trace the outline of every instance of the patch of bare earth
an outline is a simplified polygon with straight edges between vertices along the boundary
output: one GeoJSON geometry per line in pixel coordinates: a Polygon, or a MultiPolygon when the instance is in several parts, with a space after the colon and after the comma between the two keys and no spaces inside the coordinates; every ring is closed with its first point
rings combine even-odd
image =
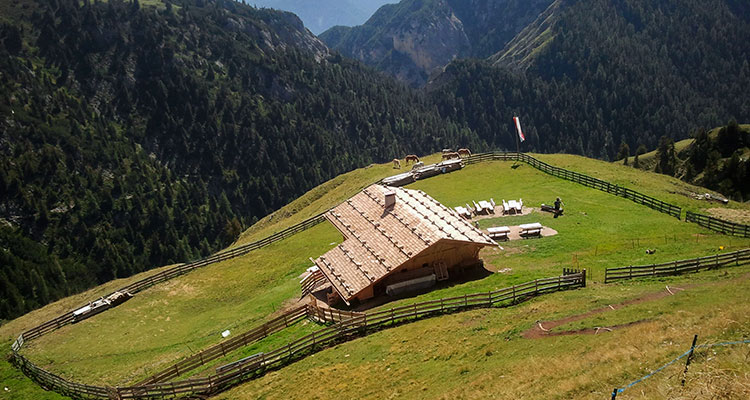
{"type": "Polygon", "coordinates": [[[671,287],[667,286],[663,291],[651,293],[640,297],[622,302],[618,304],[606,306],[583,313],[552,321],[538,321],[535,326],[522,333],[522,337],[529,339],[537,339],[545,337],[584,334],[597,334],[646,322],[648,320],[645,319],[624,324],[606,327],[594,327],[577,330],[561,331],[551,332],[555,328],[573,322],[585,319],[594,315],[619,309],[635,304],[657,300],[674,294],[685,289],[671,287]]]}
{"type": "Polygon", "coordinates": [[[750,224],[750,210],[744,210],[721,208],[711,208],[706,210],[710,216],[732,222],[743,224],[750,224]]]}

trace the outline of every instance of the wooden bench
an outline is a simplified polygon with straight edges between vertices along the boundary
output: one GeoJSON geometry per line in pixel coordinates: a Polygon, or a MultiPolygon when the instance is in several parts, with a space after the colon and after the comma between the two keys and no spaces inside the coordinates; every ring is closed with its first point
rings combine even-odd
{"type": "Polygon", "coordinates": [[[510,228],[506,226],[502,226],[500,227],[491,227],[487,229],[490,238],[498,240],[508,240],[509,238],[508,236],[510,232],[510,228]]]}
{"type": "Polygon", "coordinates": [[[521,230],[520,236],[540,236],[542,231],[543,227],[540,223],[531,223],[529,224],[523,224],[519,226],[521,230]]]}

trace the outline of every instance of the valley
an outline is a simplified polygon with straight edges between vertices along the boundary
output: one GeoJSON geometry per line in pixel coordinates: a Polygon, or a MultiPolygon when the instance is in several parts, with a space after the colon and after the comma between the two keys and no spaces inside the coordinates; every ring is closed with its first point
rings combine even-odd
{"type": "Polygon", "coordinates": [[[614,399],[691,398],[745,399],[749,397],[750,173],[750,5],[744,0],[364,0],[263,0],[257,4],[230,0],[0,0],[0,347],[0,400],[202,398],[230,399],[389,398],[614,399]],[[687,356],[697,334],[695,355],[687,356]]]}

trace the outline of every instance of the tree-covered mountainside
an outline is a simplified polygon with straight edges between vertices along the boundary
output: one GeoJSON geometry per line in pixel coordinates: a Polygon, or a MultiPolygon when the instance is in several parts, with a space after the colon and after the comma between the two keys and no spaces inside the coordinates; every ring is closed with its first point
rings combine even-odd
{"type": "Polygon", "coordinates": [[[327,48],[306,30],[293,14],[254,8],[230,1],[189,0],[145,6],[138,1],[0,0],[0,32],[0,238],[0,319],[15,317],[42,304],[102,282],[161,265],[194,259],[231,243],[243,228],[322,182],[350,169],[413,152],[433,151],[449,145],[481,146],[473,132],[445,121],[423,97],[355,62],[330,54],[327,48]]]}
{"type": "Polygon", "coordinates": [[[260,7],[271,8],[293,12],[301,18],[307,28],[315,34],[319,34],[336,25],[347,26],[354,26],[363,24],[382,4],[397,3],[399,0],[318,0],[314,1],[306,0],[253,0],[245,2],[260,7]]]}
{"type": "Polygon", "coordinates": [[[335,27],[319,35],[330,47],[389,73],[415,86],[424,85],[431,73],[439,70],[455,58],[477,57],[482,58],[488,57],[500,50],[552,3],[552,0],[403,0],[398,4],[383,6],[364,25],[352,28],[335,27]]]}
{"type": "MultiPolygon", "coordinates": [[[[745,201],[750,199],[750,125],[738,125],[736,121],[731,121],[728,125],[708,131],[704,129],[696,130],[686,146],[679,149],[669,137],[660,138],[659,147],[652,153],[642,155],[639,161],[631,160],[633,166],[677,177],[685,181],[717,191],[736,201],[745,201]]],[[[625,156],[629,153],[625,152],[618,157],[625,163],[625,156]]]]}
{"type": "Polygon", "coordinates": [[[625,141],[633,150],[641,144],[654,149],[660,136],[682,139],[700,127],[718,126],[733,118],[740,122],[750,121],[750,40],[750,3],[740,0],[593,0],[587,1],[557,0],[547,11],[496,55],[487,60],[456,60],[427,86],[444,116],[467,124],[489,143],[497,147],[515,148],[511,116],[519,115],[528,137],[521,149],[548,152],[567,152],[611,160],[616,154],[620,143],[625,141]]]}

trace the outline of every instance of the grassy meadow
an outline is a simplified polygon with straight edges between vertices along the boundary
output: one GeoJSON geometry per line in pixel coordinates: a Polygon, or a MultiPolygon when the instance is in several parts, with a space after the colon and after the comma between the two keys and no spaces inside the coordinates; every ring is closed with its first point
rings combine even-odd
{"type": "MultiPolygon", "coordinates": [[[[605,267],[646,264],[701,256],[750,247],[750,240],[720,235],[623,199],[542,173],[525,164],[497,161],[468,166],[462,170],[414,183],[408,188],[421,189],[449,207],[491,198],[497,201],[523,198],[525,206],[536,208],[561,196],[565,204],[565,215],[559,218],[537,211],[525,216],[481,219],[480,228],[536,222],[557,230],[556,236],[499,243],[503,249],[487,249],[481,254],[488,269],[498,272],[479,280],[455,284],[380,306],[386,308],[409,303],[496,289],[538,278],[559,275],[563,267],[585,268],[592,273],[587,289],[554,294],[508,309],[481,310],[419,321],[336,346],[223,394],[219,398],[286,398],[311,397],[380,398],[387,397],[420,398],[598,398],[615,386],[622,386],[686,348],[695,330],[707,340],[750,335],[748,266],[660,280],[646,280],[606,286],[601,283],[605,267]],[[576,321],[555,329],[567,330],[640,321],[635,325],[596,336],[564,336],[534,340],[519,337],[537,321],[565,317],[665,289],[665,285],[696,285],[677,295],[576,321]],[[294,389],[312,380],[319,383],[315,392],[294,389]],[[656,254],[646,255],[645,249],[656,249],[656,254]]],[[[261,323],[279,309],[299,298],[299,276],[310,264],[308,257],[317,257],[341,241],[341,234],[326,223],[239,258],[209,266],[145,291],[119,307],[77,324],[67,326],[28,344],[23,351],[33,362],[65,377],[90,384],[124,385],[136,382],[179,359],[220,341],[220,332],[226,329],[239,333],[261,323]]],[[[380,178],[399,172],[386,164],[359,169],[327,182],[257,223],[242,235],[235,245],[251,242],[329,209],[380,178]]],[[[539,154],[540,160],[616,183],[692,210],[716,206],[681,195],[689,186],[668,177],[576,156],[539,154]]],[[[49,305],[0,327],[0,341],[8,342],[20,332],[138,278],[134,276],[49,305]]],[[[262,351],[266,351],[315,329],[317,325],[304,321],[195,372],[204,375],[220,364],[262,351]]],[[[0,377],[8,376],[20,390],[0,394],[12,399],[31,398],[8,394],[38,390],[40,398],[58,398],[39,389],[6,363],[0,365],[0,377]]],[[[673,387],[659,377],[643,396],[621,398],[652,398],[673,387]]],[[[732,349],[721,349],[732,366],[742,358],[732,349]]],[[[715,366],[705,357],[701,368],[711,372],[715,366]]],[[[730,203],[731,208],[750,209],[747,204],[730,203]]],[[[425,162],[436,162],[440,155],[431,155],[425,162]]],[[[747,373],[747,366],[734,370],[747,373]]]]}
{"type": "Polygon", "coordinates": [[[341,235],[331,224],[323,223],[293,237],[240,257],[204,268],[144,291],[116,308],[76,324],[70,325],[27,344],[24,353],[38,365],[75,380],[92,384],[125,385],[140,380],[179,359],[220,341],[220,333],[226,329],[239,333],[258,325],[285,305],[299,298],[299,276],[310,264],[308,258],[323,253],[341,241],[341,235]]]}
{"type": "MultiPolygon", "coordinates": [[[[637,281],[613,285],[594,284],[585,289],[551,294],[511,308],[478,310],[423,320],[379,332],[323,351],[219,395],[217,399],[323,399],[335,397],[365,399],[397,398],[406,399],[608,399],[613,387],[621,387],[649,373],[687,350],[694,334],[699,334],[699,343],[711,343],[750,336],[750,316],[747,312],[750,266],[666,279],[637,281]],[[688,289],[671,296],[598,315],[579,321],[578,326],[592,328],[610,322],[635,324],[628,327],[594,335],[572,335],[533,339],[522,338],[523,332],[535,326],[537,321],[545,321],[569,316],[665,290],[665,284],[688,289]]],[[[703,351],[688,375],[688,383],[683,390],[678,386],[684,362],[674,365],[652,378],[620,394],[617,399],[707,398],[706,393],[724,390],[723,382],[704,374],[705,369],[717,371],[726,379],[734,377],[733,384],[740,388],[750,383],[750,365],[747,361],[749,346],[721,348],[717,355],[703,351]],[[680,397],[684,393],[695,393],[702,389],[704,396],[680,397]]],[[[721,399],[742,399],[741,389],[721,399]]]]}

